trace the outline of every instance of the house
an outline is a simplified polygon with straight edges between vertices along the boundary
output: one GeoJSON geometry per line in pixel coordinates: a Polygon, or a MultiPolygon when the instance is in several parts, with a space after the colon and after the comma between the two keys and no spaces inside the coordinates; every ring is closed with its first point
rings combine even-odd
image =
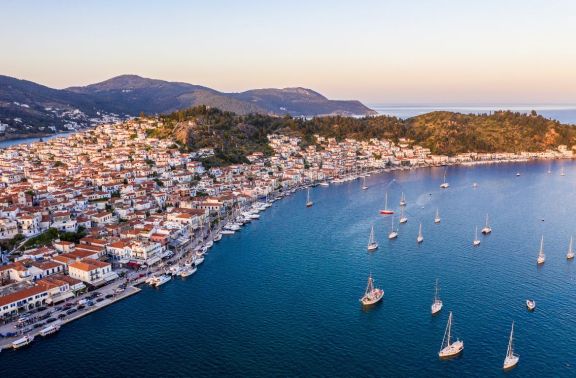
{"type": "Polygon", "coordinates": [[[71,263],[68,267],[69,276],[79,280],[91,286],[98,287],[103,285],[119,277],[117,273],[113,271],[110,263],[104,262],[86,257],[85,259],[71,263]]]}
{"type": "Polygon", "coordinates": [[[16,292],[2,296],[0,296],[0,317],[4,317],[8,315],[13,315],[24,311],[28,311],[41,306],[45,305],[49,294],[45,287],[41,285],[37,285],[32,287],[22,289],[16,292]]]}

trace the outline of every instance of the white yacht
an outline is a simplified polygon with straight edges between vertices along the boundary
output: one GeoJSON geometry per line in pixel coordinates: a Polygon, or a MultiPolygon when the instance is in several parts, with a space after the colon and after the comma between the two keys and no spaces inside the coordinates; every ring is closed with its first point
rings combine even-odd
{"type": "Polygon", "coordinates": [[[374,304],[378,302],[383,298],[384,292],[381,288],[375,288],[372,276],[370,274],[368,281],[367,287],[364,295],[360,300],[363,306],[369,306],[374,304]]]}
{"type": "Polygon", "coordinates": [[[440,188],[445,189],[449,188],[449,184],[446,180],[446,169],[444,172],[444,177],[443,182],[440,186],[440,188]]]}
{"type": "Polygon", "coordinates": [[[58,324],[52,324],[45,328],[44,328],[40,331],[40,335],[44,337],[51,335],[59,331],[60,327],[60,325],[58,324]]]}
{"type": "Polygon", "coordinates": [[[204,258],[203,255],[197,255],[194,259],[194,265],[197,266],[198,266],[204,262],[204,258]]]}
{"type": "Polygon", "coordinates": [[[514,322],[512,322],[512,326],[509,338],[509,340],[507,352],[504,362],[503,367],[504,370],[508,370],[513,368],[518,364],[519,360],[519,356],[515,354],[514,353],[513,342],[514,322]]]}
{"type": "Polygon", "coordinates": [[[562,166],[560,176],[565,176],[565,172],[563,167],[562,166]]]}
{"type": "Polygon", "coordinates": [[[394,216],[392,216],[391,221],[391,230],[388,236],[389,239],[394,239],[398,237],[398,231],[394,226],[394,216]]]}
{"type": "Polygon", "coordinates": [[[435,315],[440,312],[443,306],[443,302],[440,299],[438,294],[439,290],[438,283],[438,279],[436,280],[435,293],[434,300],[432,305],[431,306],[431,315],[435,315]]]}
{"type": "Polygon", "coordinates": [[[368,188],[368,186],[366,184],[366,178],[364,175],[363,179],[362,190],[367,190],[368,188]]]}
{"type": "Polygon", "coordinates": [[[375,239],[374,232],[374,226],[371,226],[371,231],[368,244],[367,247],[368,251],[373,251],[377,249],[378,249],[378,244],[375,239]]]}
{"type": "Polygon", "coordinates": [[[310,190],[308,187],[307,192],[307,194],[306,207],[310,207],[314,204],[310,197],[310,190]]]}
{"type": "Polygon", "coordinates": [[[451,336],[452,317],[452,313],[450,311],[447,325],[442,343],[441,349],[438,354],[441,359],[447,359],[455,357],[461,353],[464,348],[464,342],[458,339],[454,342],[451,342],[452,334],[451,336]]]}
{"type": "Polygon", "coordinates": [[[193,263],[192,266],[188,267],[184,269],[180,272],[180,277],[184,278],[192,275],[197,272],[197,268],[193,263]]]}
{"type": "Polygon", "coordinates": [[[422,224],[420,223],[419,227],[419,231],[416,241],[417,239],[417,243],[422,243],[424,240],[422,232],[422,224]]]}
{"type": "Polygon", "coordinates": [[[574,258],[573,243],[573,238],[571,235],[569,246],[569,248],[567,252],[566,257],[569,261],[570,260],[574,258]]]}
{"type": "Polygon", "coordinates": [[[527,309],[530,311],[534,311],[536,307],[536,302],[533,300],[527,299],[526,302],[527,309]]]}
{"type": "Polygon", "coordinates": [[[492,231],[491,227],[489,225],[489,218],[487,213],[486,218],[486,222],[484,228],[482,228],[481,232],[486,235],[491,233],[492,231]]]}
{"type": "Polygon", "coordinates": [[[327,187],[329,186],[329,182],[325,181],[323,183],[322,181],[319,185],[323,187],[327,187]]]}
{"type": "Polygon", "coordinates": [[[437,208],[434,220],[434,223],[439,224],[441,221],[440,214],[439,216],[439,211],[437,208]]]}
{"type": "Polygon", "coordinates": [[[543,236],[542,234],[540,248],[537,260],[537,264],[540,265],[545,263],[546,257],[543,248],[543,236]]]}
{"type": "Polygon", "coordinates": [[[473,246],[479,246],[481,242],[479,238],[478,237],[478,232],[477,234],[478,228],[476,225],[475,232],[475,236],[473,242],[473,246]]]}
{"type": "Polygon", "coordinates": [[[407,203],[406,202],[405,196],[403,192],[401,193],[401,197],[399,205],[402,206],[406,206],[407,203]]]}
{"type": "Polygon", "coordinates": [[[150,285],[154,287],[159,287],[168,282],[171,280],[171,276],[167,274],[162,274],[162,275],[154,277],[150,280],[150,285]]]}
{"type": "Polygon", "coordinates": [[[217,233],[213,240],[215,242],[217,242],[221,240],[222,239],[222,235],[221,233],[217,233]]]}
{"type": "Polygon", "coordinates": [[[404,207],[401,207],[401,213],[399,222],[400,224],[404,224],[407,223],[408,219],[405,214],[404,211],[404,207]]]}
{"type": "Polygon", "coordinates": [[[224,229],[220,232],[222,236],[223,235],[231,235],[235,233],[235,231],[234,230],[224,229]]]}
{"type": "Polygon", "coordinates": [[[12,344],[12,348],[15,350],[19,349],[28,345],[34,340],[34,336],[26,335],[19,339],[15,340],[12,344]]]}

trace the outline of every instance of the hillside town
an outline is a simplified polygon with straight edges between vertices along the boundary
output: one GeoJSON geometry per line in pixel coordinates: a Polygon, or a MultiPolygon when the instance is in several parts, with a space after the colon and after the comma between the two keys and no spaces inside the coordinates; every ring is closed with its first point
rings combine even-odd
{"type": "Polygon", "coordinates": [[[183,272],[194,273],[211,245],[225,235],[238,231],[243,223],[258,219],[257,212],[276,200],[299,188],[320,184],[324,186],[354,179],[373,172],[457,164],[474,164],[541,159],[572,158],[572,150],[566,146],[539,153],[469,153],[452,156],[432,155],[429,149],[414,144],[409,140],[394,141],[374,139],[363,141],[315,136],[315,144],[303,147],[300,138],[276,134],[267,136],[274,153],[270,156],[255,152],[248,156],[249,164],[205,168],[201,160],[214,154],[210,148],[184,153],[172,140],[150,138],[148,131],[156,127],[160,121],[152,118],[103,125],[65,137],[37,143],[15,145],[0,151],[0,241],[3,247],[0,269],[0,319],[4,325],[0,331],[7,341],[0,341],[3,346],[52,322],[64,321],[78,310],[96,309],[123,297],[123,292],[145,282],[153,284],[161,276],[183,272]]]}

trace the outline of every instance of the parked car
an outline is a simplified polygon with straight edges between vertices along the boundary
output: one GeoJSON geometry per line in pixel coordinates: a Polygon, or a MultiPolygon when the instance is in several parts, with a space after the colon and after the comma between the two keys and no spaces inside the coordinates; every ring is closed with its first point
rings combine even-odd
{"type": "Polygon", "coordinates": [[[66,317],[66,314],[64,313],[62,313],[57,316],[59,317],[57,318],[62,319],[66,317]]]}
{"type": "Polygon", "coordinates": [[[68,315],[72,314],[78,311],[77,310],[76,308],[72,308],[66,311],[67,316],[68,315]]]}
{"type": "Polygon", "coordinates": [[[100,302],[104,301],[104,298],[100,297],[96,299],[96,302],[100,302]]]}
{"type": "Polygon", "coordinates": [[[51,323],[57,320],[56,318],[51,317],[46,320],[46,324],[47,324],[51,323]]]}
{"type": "Polygon", "coordinates": [[[107,299],[111,298],[115,295],[111,294],[108,294],[104,297],[107,299]]]}

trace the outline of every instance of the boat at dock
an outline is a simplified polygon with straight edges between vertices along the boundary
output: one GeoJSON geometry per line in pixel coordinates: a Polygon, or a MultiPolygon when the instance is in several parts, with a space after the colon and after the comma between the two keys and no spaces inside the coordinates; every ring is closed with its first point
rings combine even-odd
{"type": "Polygon", "coordinates": [[[515,322],[512,322],[512,326],[509,338],[508,348],[507,349],[507,353],[504,361],[503,368],[504,370],[508,370],[513,368],[518,364],[519,360],[519,356],[514,353],[513,343],[514,323],[515,322]]]}
{"type": "Polygon", "coordinates": [[[12,348],[15,350],[22,348],[32,343],[34,339],[34,336],[26,335],[21,338],[16,340],[12,343],[12,348]]]}
{"type": "Polygon", "coordinates": [[[59,331],[60,327],[60,325],[56,324],[52,324],[47,327],[42,329],[39,334],[44,337],[51,335],[59,331]]]}
{"type": "Polygon", "coordinates": [[[453,358],[457,356],[462,352],[464,348],[464,342],[458,339],[455,342],[451,342],[452,334],[451,335],[452,317],[452,313],[450,311],[447,325],[442,343],[441,349],[438,354],[439,354],[440,359],[448,359],[453,358]]]}
{"type": "Polygon", "coordinates": [[[360,300],[363,306],[369,306],[377,303],[383,298],[384,292],[382,289],[374,287],[374,283],[373,279],[371,275],[369,275],[367,287],[364,295],[360,300]]]}
{"type": "Polygon", "coordinates": [[[159,287],[163,285],[171,280],[171,276],[167,274],[163,274],[159,276],[152,277],[149,281],[150,286],[155,287],[159,287]]]}
{"type": "Polygon", "coordinates": [[[193,265],[192,266],[182,269],[180,273],[180,277],[184,278],[192,275],[197,272],[197,267],[193,265]]]}

